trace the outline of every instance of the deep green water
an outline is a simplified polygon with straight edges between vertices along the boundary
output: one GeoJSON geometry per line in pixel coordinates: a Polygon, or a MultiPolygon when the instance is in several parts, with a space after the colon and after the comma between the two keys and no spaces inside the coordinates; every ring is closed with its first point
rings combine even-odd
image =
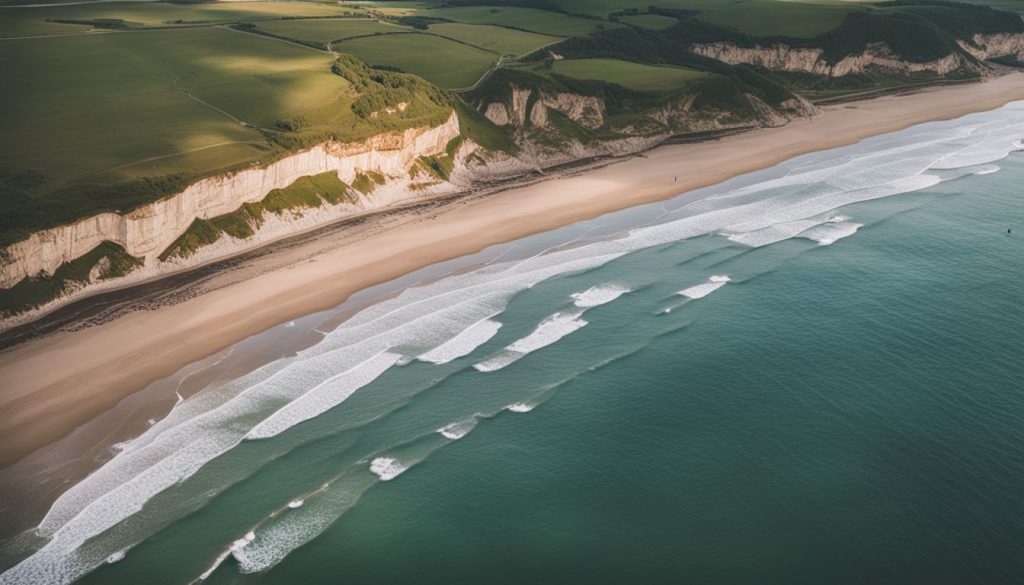
{"type": "MultiPolygon", "coordinates": [[[[502,325],[495,336],[466,356],[444,364],[400,360],[336,407],[268,438],[243,440],[146,502],[143,509],[69,554],[39,552],[0,582],[51,582],[130,544],[124,559],[86,575],[82,583],[189,583],[235,540],[253,530],[255,539],[219,565],[206,582],[287,584],[638,583],[799,583],[1024,584],[1024,153],[1006,153],[1006,138],[1024,138],[1024,104],[1008,109],[883,137],[849,149],[813,155],[709,190],[715,194],[755,184],[750,193],[691,205],[697,195],[625,212],[486,252],[471,261],[514,262],[576,237],[591,243],[547,253],[588,259],[614,248],[621,229],[703,215],[774,197],[780,204],[727,223],[751,228],[807,218],[805,202],[928,175],[944,182],[876,199],[828,207],[809,233],[756,247],[729,240],[717,231],[630,248],[627,254],[556,275],[482,302],[466,323],[444,312],[420,333],[387,337],[388,351],[414,358],[487,316],[502,325]],[[473,369],[559,311],[588,324],[494,372],[473,369]],[[598,286],[618,285],[631,291],[579,314],[570,295],[598,286]],[[707,282],[713,274],[731,279],[702,298],[688,299],[677,292],[707,282]],[[394,458],[405,470],[386,482],[370,471],[372,460],[394,458]],[[863,227],[827,246],[808,238],[855,224],[863,227]],[[764,183],[820,168],[815,181],[764,183]],[[435,432],[461,420],[454,439],[435,432]],[[528,413],[502,409],[517,402],[533,407],[528,413]]],[[[449,275],[432,282],[414,309],[388,309],[399,324],[452,308],[499,277],[463,282],[449,275]]],[[[232,426],[244,434],[289,400],[269,393],[226,418],[190,428],[165,454],[232,426]]],[[[288,367],[336,375],[375,358],[339,343],[333,354],[300,354],[288,367]]],[[[138,473],[114,472],[117,486],[135,486],[110,501],[127,506],[149,475],[174,466],[153,455],[138,473]]],[[[209,389],[196,397],[236,406],[244,388],[261,388],[256,379],[209,389]]],[[[328,312],[267,332],[263,339],[337,325],[328,312]]],[[[285,394],[307,383],[304,373],[281,383],[285,394]]],[[[107,513],[94,505],[68,524],[107,513]]],[[[776,239],[778,227],[739,238],[776,239]]],[[[442,266],[473,276],[467,260],[442,266]]],[[[107,466],[148,447],[132,445],[107,466]]]]}

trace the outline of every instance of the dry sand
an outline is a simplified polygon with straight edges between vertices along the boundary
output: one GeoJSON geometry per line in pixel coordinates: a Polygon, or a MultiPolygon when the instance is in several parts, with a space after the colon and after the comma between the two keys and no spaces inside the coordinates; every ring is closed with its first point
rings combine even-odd
{"type": "Polygon", "coordinates": [[[57,439],[149,383],[251,335],[286,320],[338,305],[354,292],[391,279],[436,262],[465,255],[487,247],[643,203],[664,199],[741,174],[773,165],[803,153],[837,147],[927,121],[950,119],[1024,99],[1024,74],[1013,73],[979,84],[948,87],[827,107],[814,118],[795,121],[786,126],[731,136],[714,142],[667,146],[650,151],[646,157],[631,158],[573,176],[553,179],[419,215],[411,221],[361,237],[305,261],[273,269],[158,310],[133,312],[97,326],[48,336],[0,352],[0,464],[4,466],[57,439]]]}

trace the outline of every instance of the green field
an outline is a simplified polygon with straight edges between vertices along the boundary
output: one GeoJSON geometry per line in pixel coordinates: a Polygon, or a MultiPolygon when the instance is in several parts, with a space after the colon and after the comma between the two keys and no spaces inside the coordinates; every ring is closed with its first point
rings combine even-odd
{"type": "Polygon", "coordinates": [[[556,4],[562,7],[566,12],[574,14],[586,14],[603,18],[614,12],[630,9],[646,12],[652,4],[660,8],[704,11],[718,8],[742,1],[743,0],[660,0],[656,1],[646,0],[554,0],[556,4]]]}
{"type": "Polygon", "coordinates": [[[429,32],[502,54],[523,55],[543,46],[560,41],[563,37],[545,35],[490,25],[479,25],[456,23],[444,23],[429,26],[429,32]]]}
{"type": "Polygon", "coordinates": [[[679,67],[655,66],[611,59],[574,59],[554,61],[552,72],[579,79],[596,79],[618,84],[631,89],[642,91],[669,91],[681,88],[689,82],[707,76],[704,72],[679,67]]]}
{"type": "Polygon", "coordinates": [[[565,37],[586,35],[597,30],[620,26],[616,24],[531,8],[474,6],[472,7],[451,7],[415,10],[411,12],[418,16],[441,18],[457,22],[473,24],[490,24],[530,31],[542,34],[565,37]]]}
{"type": "Polygon", "coordinates": [[[698,18],[703,21],[734,29],[753,36],[786,36],[808,38],[827,32],[839,26],[848,13],[858,9],[855,4],[843,5],[836,3],[802,3],[779,0],[752,0],[701,13],[698,18]]]}
{"type": "Polygon", "coordinates": [[[638,14],[619,17],[619,22],[635,26],[657,30],[665,29],[678,23],[678,19],[666,16],[653,14],[638,14]]]}
{"type": "Polygon", "coordinates": [[[27,23],[37,26],[54,26],[45,19],[121,19],[133,27],[172,26],[277,19],[284,17],[315,17],[342,16],[354,11],[339,6],[308,2],[214,2],[202,4],[174,4],[162,2],[105,2],[100,3],[59,6],[45,6],[37,8],[0,8],[0,34],[7,36],[11,30],[26,30],[27,23]]]}
{"type": "Polygon", "coordinates": [[[495,53],[429,34],[409,33],[363,37],[335,43],[333,47],[336,51],[350,53],[369,64],[390,66],[418,75],[438,85],[448,88],[459,88],[472,85],[498,60],[495,53]]]}
{"type": "Polygon", "coordinates": [[[409,28],[366,18],[348,18],[340,19],[279,20],[263,22],[258,25],[258,29],[276,35],[299,40],[322,43],[354,37],[370,35],[378,33],[409,32],[409,28]]]}
{"type": "MultiPolygon", "coordinates": [[[[265,37],[217,27],[135,31],[3,41],[0,45],[0,87],[0,120],[5,148],[0,149],[0,205],[3,212],[0,240],[19,223],[44,222],[54,214],[43,210],[54,204],[71,217],[110,206],[107,190],[88,185],[119,185],[148,176],[164,187],[128,187],[115,193],[136,204],[168,188],[179,189],[177,183],[278,156],[284,151],[331,138],[354,141],[382,131],[439,122],[451,109],[437,107],[412,87],[387,90],[412,106],[400,115],[379,119],[353,113],[358,97],[347,80],[331,72],[332,55],[265,37]],[[296,127],[286,133],[278,125],[283,121],[296,127]],[[167,174],[182,177],[168,183],[167,174]]],[[[435,37],[427,37],[487,55],[491,54],[435,37]]],[[[383,95],[377,102],[393,99],[383,95]]]]}

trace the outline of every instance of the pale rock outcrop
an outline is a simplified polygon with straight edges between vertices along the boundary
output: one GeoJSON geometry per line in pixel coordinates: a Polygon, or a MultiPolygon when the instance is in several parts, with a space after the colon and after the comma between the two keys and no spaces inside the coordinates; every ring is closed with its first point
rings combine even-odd
{"type": "Polygon", "coordinates": [[[90,283],[95,283],[101,280],[101,277],[111,268],[111,262],[109,258],[104,256],[94,265],[90,271],[88,279],[90,283]]]}
{"type": "Polygon", "coordinates": [[[449,142],[460,134],[458,119],[454,112],[445,122],[433,128],[416,128],[377,135],[359,143],[325,143],[267,165],[198,181],[179,193],[124,214],[102,213],[70,224],[36,232],[0,251],[0,287],[9,288],[24,278],[41,274],[52,274],[61,264],[80,257],[106,240],[119,244],[131,255],[145,259],[146,266],[157,265],[159,255],[197,218],[208,218],[232,212],[244,203],[259,201],[274,189],[283,188],[302,177],[333,171],[346,183],[352,182],[358,172],[373,171],[388,176],[405,176],[417,157],[442,153],[449,142]]]}
{"type": "Polygon", "coordinates": [[[510,121],[507,108],[504,103],[492,102],[487,107],[485,111],[485,115],[493,124],[500,126],[504,126],[508,125],[510,121]]]}
{"type": "Polygon", "coordinates": [[[538,128],[544,128],[547,124],[547,108],[543,102],[539,101],[532,106],[530,113],[530,119],[531,125],[538,128]]]}
{"type": "Polygon", "coordinates": [[[740,47],[730,42],[716,42],[705,44],[695,44],[691,48],[695,53],[731,64],[747,64],[761,66],[771,70],[803,72],[835,77],[856,73],[862,73],[871,69],[882,69],[903,74],[926,72],[938,75],[944,75],[963,67],[970,67],[968,60],[961,54],[951,54],[936,60],[920,63],[907,61],[892,53],[889,47],[883,43],[870,44],[863,53],[845,57],[836,63],[828,63],[822,56],[824,49],[813,47],[794,47],[781,43],[768,46],[740,47]]]}
{"type": "Polygon", "coordinates": [[[532,92],[528,89],[523,89],[516,86],[512,86],[511,108],[511,112],[510,116],[518,126],[523,126],[528,115],[526,110],[529,98],[532,92]]]}
{"type": "Polygon", "coordinates": [[[546,106],[559,112],[584,127],[593,130],[601,127],[604,123],[604,113],[605,109],[603,101],[595,96],[586,96],[569,93],[559,93],[553,96],[543,96],[543,102],[546,106]]]}
{"type": "Polygon", "coordinates": [[[974,46],[962,40],[957,42],[963,49],[974,57],[980,60],[1011,56],[1020,61],[1024,61],[1024,34],[1016,33],[1000,33],[996,34],[977,34],[972,37],[974,46]]]}

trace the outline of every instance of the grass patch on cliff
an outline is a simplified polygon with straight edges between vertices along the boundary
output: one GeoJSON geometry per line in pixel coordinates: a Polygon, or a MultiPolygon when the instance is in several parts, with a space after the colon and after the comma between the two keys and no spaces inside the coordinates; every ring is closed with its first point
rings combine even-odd
{"type": "Polygon", "coordinates": [[[126,252],[122,246],[105,240],[95,248],[77,259],[60,265],[52,275],[42,274],[22,280],[10,289],[0,289],[0,317],[11,316],[43,305],[95,280],[100,281],[126,275],[143,265],[143,259],[132,256],[126,252]]]}
{"type": "Polygon", "coordinates": [[[317,175],[301,177],[285,188],[273,190],[259,202],[244,204],[235,211],[208,219],[196,218],[186,231],[160,254],[159,261],[165,261],[175,258],[187,258],[196,253],[200,248],[215,243],[225,234],[237,239],[244,239],[252,237],[265,220],[265,213],[277,214],[322,206],[326,202],[332,204],[355,200],[348,194],[348,187],[340,180],[335,172],[326,172],[317,175]]]}
{"type": "Polygon", "coordinates": [[[386,179],[382,174],[371,171],[357,173],[352,183],[353,189],[367,196],[374,191],[377,186],[385,184],[386,179]]]}
{"type": "Polygon", "coordinates": [[[553,62],[551,72],[578,79],[597,80],[617,84],[637,91],[673,91],[681,88],[691,81],[706,77],[707,73],[681,67],[657,66],[612,59],[564,59],[553,62]]]}
{"type": "Polygon", "coordinates": [[[496,53],[438,36],[420,33],[381,35],[351,39],[334,44],[335,50],[350,53],[369,64],[392,67],[421,76],[431,82],[446,88],[460,88],[474,84],[499,58],[496,53]]]}

